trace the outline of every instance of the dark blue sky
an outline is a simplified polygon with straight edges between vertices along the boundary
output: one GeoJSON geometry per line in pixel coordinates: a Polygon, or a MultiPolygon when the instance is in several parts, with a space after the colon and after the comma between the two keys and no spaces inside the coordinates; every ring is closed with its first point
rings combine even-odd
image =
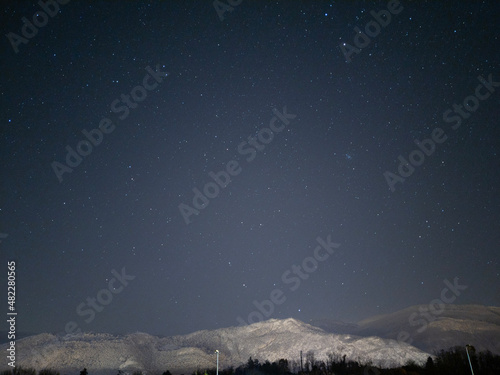
{"type": "MultiPolygon", "coordinates": [[[[440,298],[446,279],[468,286],[454,303],[499,305],[500,194],[499,190],[500,113],[499,4],[493,1],[464,2],[452,5],[446,2],[248,1],[244,0],[220,18],[211,1],[115,2],[82,2],[52,3],[45,19],[37,2],[9,1],[2,13],[0,112],[2,166],[1,215],[1,257],[7,279],[6,261],[16,261],[18,331],[38,332],[91,331],[119,333],[139,331],[165,335],[230,326],[259,317],[258,305],[267,319],[292,317],[306,321],[326,317],[350,322],[440,298]],[[318,237],[331,245],[321,247],[318,237]]],[[[7,309],[6,298],[1,298],[2,311],[7,309]]]]}

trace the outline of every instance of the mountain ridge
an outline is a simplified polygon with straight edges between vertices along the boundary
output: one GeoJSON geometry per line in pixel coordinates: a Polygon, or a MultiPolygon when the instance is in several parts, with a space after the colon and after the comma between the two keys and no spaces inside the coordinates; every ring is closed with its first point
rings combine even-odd
{"type": "MultiPolygon", "coordinates": [[[[283,319],[272,319],[250,325],[226,327],[213,330],[201,330],[182,335],[160,337],[141,332],[120,335],[105,333],[84,333],[61,336],[45,333],[20,339],[16,342],[17,365],[39,369],[54,368],[63,373],[74,373],[86,367],[90,373],[98,375],[114,375],[118,369],[128,374],[138,370],[147,373],[161,373],[167,369],[174,374],[189,373],[199,369],[215,367],[215,350],[220,350],[220,368],[243,365],[250,356],[261,361],[277,361],[282,358],[297,362],[301,351],[305,354],[309,351],[313,351],[317,360],[325,360],[331,354],[364,364],[369,363],[383,367],[403,366],[410,359],[422,365],[432,353],[458,345],[473,344],[478,351],[489,350],[496,354],[500,353],[500,307],[472,305],[447,305],[440,313],[429,316],[429,305],[416,305],[388,314],[383,314],[365,319],[355,324],[326,319],[310,324],[293,318],[283,319]],[[408,333],[409,340],[396,340],[401,332],[408,333]],[[330,332],[334,328],[341,332],[330,332]]],[[[7,363],[2,363],[1,369],[8,369],[7,363]]],[[[5,344],[0,346],[1,350],[8,349],[5,344]]]]}
{"type": "Polygon", "coordinates": [[[360,321],[356,324],[347,324],[343,326],[337,321],[330,321],[323,319],[312,322],[328,332],[336,332],[338,327],[349,333],[363,337],[372,336],[377,336],[387,339],[396,339],[403,332],[407,338],[405,341],[426,352],[433,353],[458,345],[462,346],[468,344],[475,346],[478,351],[490,350],[494,354],[500,354],[500,307],[477,305],[460,305],[448,304],[441,310],[433,310],[427,305],[414,305],[395,312],[373,316],[360,321]]]}
{"type": "Polygon", "coordinates": [[[102,333],[84,333],[59,337],[52,334],[42,334],[21,339],[17,343],[17,361],[19,366],[37,368],[54,368],[64,373],[76,372],[85,367],[93,374],[115,374],[118,369],[130,373],[137,370],[152,373],[168,370],[174,373],[192,372],[198,369],[214,367],[215,349],[220,351],[220,368],[242,365],[251,357],[272,362],[284,358],[298,361],[300,352],[314,351],[316,359],[326,360],[328,353],[345,354],[348,359],[362,363],[372,363],[384,366],[396,366],[405,364],[410,359],[422,364],[430,355],[408,344],[400,344],[376,337],[363,338],[351,335],[336,335],[295,319],[291,318],[283,320],[274,319],[245,326],[223,328],[211,331],[207,330],[196,331],[186,335],[180,335],[161,338],[140,332],[126,335],[114,335],[102,333]]]}

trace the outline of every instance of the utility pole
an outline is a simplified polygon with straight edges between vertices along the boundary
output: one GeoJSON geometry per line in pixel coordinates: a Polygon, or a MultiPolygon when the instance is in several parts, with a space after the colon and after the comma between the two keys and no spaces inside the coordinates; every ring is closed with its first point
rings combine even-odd
{"type": "Polygon", "coordinates": [[[474,374],[470,358],[468,350],[469,345],[466,345],[466,351],[468,359],[469,362],[472,375],[474,375],[474,374]]]}
{"type": "Polygon", "coordinates": [[[218,375],[219,359],[219,350],[216,350],[215,353],[216,353],[217,361],[216,371],[216,375],[218,375]]]}

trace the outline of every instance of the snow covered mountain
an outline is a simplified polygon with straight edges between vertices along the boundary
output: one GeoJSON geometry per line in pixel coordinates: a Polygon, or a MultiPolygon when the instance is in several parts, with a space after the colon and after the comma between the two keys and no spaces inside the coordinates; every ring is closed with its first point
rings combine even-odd
{"type": "Polygon", "coordinates": [[[325,319],[315,321],[311,323],[322,328],[326,331],[348,333],[364,337],[371,336],[397,340],[399,336],[405,338],[404,341],[426,352],[433,354],[441,349],[446,350],[454,346],[472,345],[479,351],[489,350],[495,354],[500,355],[500,307],[476,305],[459,305],[447,304],[443,309],[431,308],[427,305],[416,305],[393,313],[371,317],[360,322],[356,325],[325,319]]]}
{"type": "MultiPolygon", "coordinates": [[[[305,353],[312,350],[317,360],[326,360],[327,354],[346,355],[347,359],[366,363],[370,361],[375,364],[386,366],[402,365],[411,359],[419,363],[425,362],[429,354],[409,345],[375,337],[359,337],[346,334],[333,334],[294,319],[278,320],[272,319],[267,321],[239,327],[233,327],[209,331],[203,330],[186,335],[161,338],[142,333],[117,336],[106,334],[84,334],[61,337],[49,334],[42,334],[21,339],[16,344],[18,366],[38,368],[53,368],[59,370],[62,374],[75,373],[86,367],[90,374],[116,374],[119,369],[130,373],[137,369],[149,373],[169,370],[173,373],[189,373],[197,369],[215,367],[215,349],[220,350],[220,367],[237,366],[246,362],[250,356],[261,361],[276,361],[282,358],[298,361],[301,350],[305,353]]],[[[6,353],[6,345],[1,345],[1,350],[6,353]]],[[[8,368],[7,363],[3,362],[2,369],[8,368]]]]}

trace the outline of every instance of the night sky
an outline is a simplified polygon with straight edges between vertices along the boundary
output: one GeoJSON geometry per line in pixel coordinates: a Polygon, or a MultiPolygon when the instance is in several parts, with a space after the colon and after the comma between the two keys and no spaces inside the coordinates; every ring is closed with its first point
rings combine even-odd
{"type": "MultiPolygon", "coordinates": [[[[500,108],[499,1],[449,2],[248,1],[210,1],[104,2],[48,0],[45,12],[35,0],[2,2],[0,149],[2,159],[0,240],[3,286],[7,283],[7,261],[16,261],[17,331],[22,332],[145,332],[164,336],[232,326],[262,318],[333,319],[350,322],[439,299],[446,280],[467,286],[453,303],[499,305],[500,193],[500,108]]],[[[8,310],[6,289],[0,303],[2,313],[8,310]]]]}

